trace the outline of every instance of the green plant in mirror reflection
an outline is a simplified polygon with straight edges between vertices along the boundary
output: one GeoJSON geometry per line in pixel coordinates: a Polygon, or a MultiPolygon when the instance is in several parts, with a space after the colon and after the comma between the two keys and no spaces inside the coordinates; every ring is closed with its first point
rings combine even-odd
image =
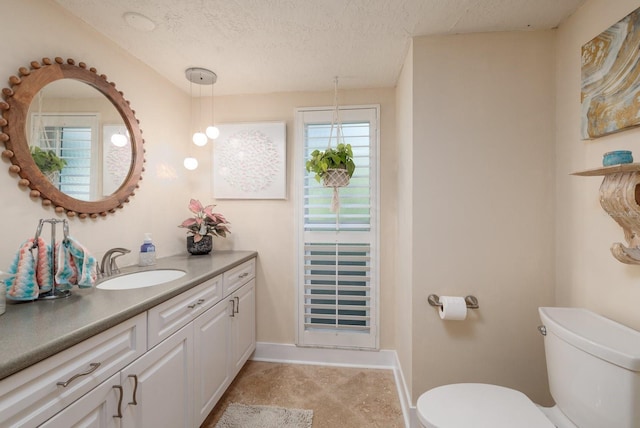
{"type": "Polygon", "coordinates": [[[37,146],[31,146],[31,155],[35,163],[38,167],[43,173],[60,172],[66,165],[66,160],[62,159],[52,150],[44,150],[37,146]]]}

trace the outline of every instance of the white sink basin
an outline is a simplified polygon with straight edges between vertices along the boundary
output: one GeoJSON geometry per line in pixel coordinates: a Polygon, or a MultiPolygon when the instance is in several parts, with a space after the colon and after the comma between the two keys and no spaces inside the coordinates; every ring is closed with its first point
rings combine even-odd
{"type": "Polygon", "coordinates": [[[107,290],[127,290],[148,287],[161,284],[175,280],[187,274],[183,270],[169,269],[158,269],[154,270],[137,272],[122,275],[108,279],[98,283],[97,288],[107,290]]]}

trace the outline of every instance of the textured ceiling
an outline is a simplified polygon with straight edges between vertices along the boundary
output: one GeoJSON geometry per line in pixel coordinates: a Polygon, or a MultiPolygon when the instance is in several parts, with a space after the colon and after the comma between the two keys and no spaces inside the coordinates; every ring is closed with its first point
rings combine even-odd
{"type": "Polygon", "coordinates": [[[186,91],[190,88],[183,71],[189,67],[204,67],[218,73],[215,95],[234,94],[328,90],[332,88],[334,76],[338,76],[341,88],[394,87],[399,74],[412,36],[497,31],[553,29],[579,7],[585,0],[54,0],[59,4],[186,91]],[[138,12],[155,22],[155,29],[147,33],[128,26],[122,16],[127,12],[138,12]]]}

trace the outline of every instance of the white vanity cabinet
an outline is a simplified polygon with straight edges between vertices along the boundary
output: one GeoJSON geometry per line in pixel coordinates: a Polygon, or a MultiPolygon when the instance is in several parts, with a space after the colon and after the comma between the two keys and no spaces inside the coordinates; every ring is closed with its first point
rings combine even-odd
{"type": "Polygon", "coordinates": [[[148,313],[148,347],[151,348],[159,343],[217,303],[222,299],[223,275],[219,275],[149,310],[148,313]]]}
{"type": "Polygon", "coordinates": [[[195,426],[199,426],[204,421],[232,380],[232,375],[229,369],[231,360],[230,354],[231,339],[230,318],[231,308],[225,302],[221,302],[200,316],[193,322],[194,330],[194,370],[196,374],[194,388],[194,410],[195,426]]]}
{"type": "Polygon", "coordinates": [[[104,428],[199,427],[242,367],[255,348],[255,257],[230,270],[190,289],[110,329],[0,381],[0,427],[87,427],[104,428]]]}
{"type": "MultiPolygon", "coordinates": [[[[67,407],[79,398],[84,396],[145,352],[146,348],[146,313],[143,313],[11,376],[0,381],[0,427],[32,427],[37,426],[67,407]]],[[[73,426],[63,424],[57,426],[73,426]]]]}
{"type": "Polygon", "coordinates": [[[103,428],[121,428],[120,421],[118,413],[114,413],[118,406],[122,392],[120,384],[120,374],[116,374],[82,397],[58,414],[40,426],[43,428],[80,427],[103,428]]]}
{"type": "Polygon", "coordinates": [[[192,326],[188,325],[177,332],[75,402],[41,426],[49,428],[75,427],[110,428],[146,427],[193,427],[191,409],[193,377],[192,355],[193,349],[193,335],[192,326]]]}
{"type": "Polygon", "coordinates": [[[231,377],[233,378],[238,373],[254,350],[256,345],[255,330],[255,279],[251,279],[248,283],[240,288],[231,296],[230,303],[234,312],[231,318],[231,337],[232,342],[230,347],[231,353],[231,377]]]}
{"type": "Polygon", "coordinates": [[[121,383],[123,388],[122,419],[122,428],[171,427],[193,427],[192,401],[193,387],[193,324],[188,324],[152,349],[143,356],[125,368],[121,373],[121,383]]]}
{"type": "Polygon", "coordinates": [[[237,289],[247,283],[251,279],[255,277],[255,269],[256,267],[255,258],[239,265],[223,274],[223,293],[225,297],[229,295],[237,289]]]}
{"type": "Polygon", "coordinates": [[[255,259],[252,259],[223,274],[223,297],[222,301],[198,317],[194,322],[194,334],[195,356],[194,361],[195,383],[194,410],[195,426],[198,427],[203,422],[254,350],[256,345],[255,332],[255,259]]]}

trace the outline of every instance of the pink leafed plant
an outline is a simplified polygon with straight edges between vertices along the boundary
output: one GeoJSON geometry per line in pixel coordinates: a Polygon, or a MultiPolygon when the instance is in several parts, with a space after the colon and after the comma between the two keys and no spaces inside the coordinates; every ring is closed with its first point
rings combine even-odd
{"type": "Polygon", "coordinates": [[[210,235],[226,237],[227,233],[231,233],[229,229],[229,223],[222,214],[213,212],[214,205],[203,206],[199,200],[191,199],[189,205],[189,210],[195,215],[185,220],[177,227],[187,228],[189,233],[194,235],[194,242],[198,242],[206,235],[210,235]]]}

